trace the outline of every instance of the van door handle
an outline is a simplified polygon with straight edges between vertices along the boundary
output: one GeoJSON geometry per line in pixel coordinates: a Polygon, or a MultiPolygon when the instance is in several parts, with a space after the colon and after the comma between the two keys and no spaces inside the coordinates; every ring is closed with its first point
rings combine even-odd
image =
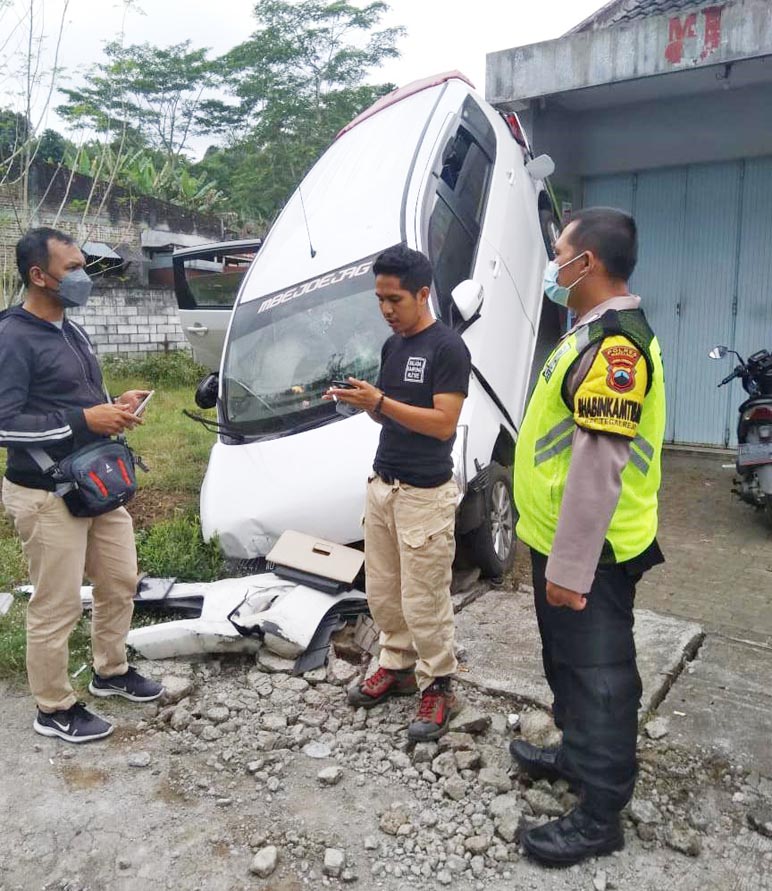
{"type": "Polygon", "coordinates": [[[501,263],[500,258],[496,257],[492,262],[492,274],[493,278],[498,278],[500,270],[501,263]]]}
{"type": "Polygon", "coordinates": [[[516,170],[512,169],[508,171],[507,172],[506,176],[509,184],[513,185],[515,181],[515,171],[516,170]]]}
{"type": "Polygon", "coordinates": [[[186,329],[188,332],[202,336],[208,333],[208,327],[198,324],[193,326],[188,326],[186,329]]]}

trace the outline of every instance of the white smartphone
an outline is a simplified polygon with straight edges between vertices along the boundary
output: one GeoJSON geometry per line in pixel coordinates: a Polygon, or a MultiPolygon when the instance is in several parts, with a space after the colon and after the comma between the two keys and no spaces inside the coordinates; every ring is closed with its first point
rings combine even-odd
{"type": "Polygon", "coordinates": [[[134,412],[135,416],[140,417],[144,412],[147,405],[153,396],[155,391],[151,390],[148,394],[137,407],[134,412]]]}

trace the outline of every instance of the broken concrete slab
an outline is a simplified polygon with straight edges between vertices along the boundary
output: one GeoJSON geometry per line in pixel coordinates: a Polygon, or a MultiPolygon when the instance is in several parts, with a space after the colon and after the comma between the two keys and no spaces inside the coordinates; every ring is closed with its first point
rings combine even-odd
{"type": "MultiPolygon", "coordinates": [[[[545,708],[551,705],[551,695],[543,673],[540,639],[531,594],[503,589],[492,589],[456,616],[458,641],[467,649],[467,661],[458,676],[458,680],[492,693],[504,693],[545,708]]],[[[659,704],[682,667],[685,659],[693,654],[703,637],[702,628],[697,624],[645,610],[636,610],[635,638],[638,655],[638,666],[643,685],[642,714],[649,712],[659,704]]]]}
{"type": "Polygon", "coordinates": [[[763,776],[772,777],[772,692],[769,681],[772,676],[772,650],[763,646],[708,634],[696,658],[678,680],[659,709],[659,713],[669,718],[670,731],[668,741],[691,747],[697,746],[724,755],[741,764],[751,767],[763,776]]]}

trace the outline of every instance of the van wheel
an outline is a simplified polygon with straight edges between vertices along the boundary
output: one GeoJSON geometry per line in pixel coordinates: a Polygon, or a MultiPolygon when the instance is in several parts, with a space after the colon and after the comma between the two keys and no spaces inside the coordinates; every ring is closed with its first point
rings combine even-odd
{"type": "Polygon", "coordinates": [[[488,483],[483,493],[485,514],[483,522],[473,535],[473,551],[476,564],[480,567],[482,575],[489,578],[501,578],[512,568],[515,556],[515,509],[513,500],[511,470],[494,462],[490,464],[488,483]]]}
{"type": "Polygon", "coordinates": [[[555,245],[561,233],[561,226],[555,215],[554,211],[550,208],[542,208],[539,212],[539,217],[541,229],[546,251],[550,260],[555,259],[555,245]]]}

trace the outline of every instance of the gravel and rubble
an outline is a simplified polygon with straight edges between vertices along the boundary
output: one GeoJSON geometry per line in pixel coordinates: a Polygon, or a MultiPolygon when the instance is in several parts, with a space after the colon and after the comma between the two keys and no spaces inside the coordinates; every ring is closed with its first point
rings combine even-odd
{"type": "Polygon", "coordinates": [[[440,742],[409,744],[404,731],[415,704],[409,699],[384,703],[370,710],[349,708],[337,673],[313,680],[289,675],[276,661],[237,659],[176,665],[148,666],[155,674],[178,678],[173,688],[185,694],[144,708],[133,732],[124,735],[128,763],[162,772],[172,794],[189,803],[207,803],[230,814],[230,833],[216,841],[234,851],[244,850],[243,875],[283,877],[278,890],[345,884],[366,888],[456,887],[460,889],[503,889],[526,871],[533,888],[649,888],[634,881],[642,862],[659,863],[664,875],[693,863],[710,863],[739,842],[755,846],[772,871],[771,811],[772,789],[725,762],[669,745],[666,737],[644,733],[640,739],[640,774],[635,796],[623,817],[629,846],[621,854],[559,873],[567,882],[541,885],[534,877],[553,875],[526,861],[517,843],[522,830],[568,812],[578,801],[564,780],[532,782],[519,774],[506,749],[514,730],[536,744],[553,744],[560,737],[547,713],[458,684],[463,707],[440,742]],[[316,814],[324,814],[325,829],[314,828],[316,814]],[[352,816],[344,825],[335,815],[352,816]]]}

